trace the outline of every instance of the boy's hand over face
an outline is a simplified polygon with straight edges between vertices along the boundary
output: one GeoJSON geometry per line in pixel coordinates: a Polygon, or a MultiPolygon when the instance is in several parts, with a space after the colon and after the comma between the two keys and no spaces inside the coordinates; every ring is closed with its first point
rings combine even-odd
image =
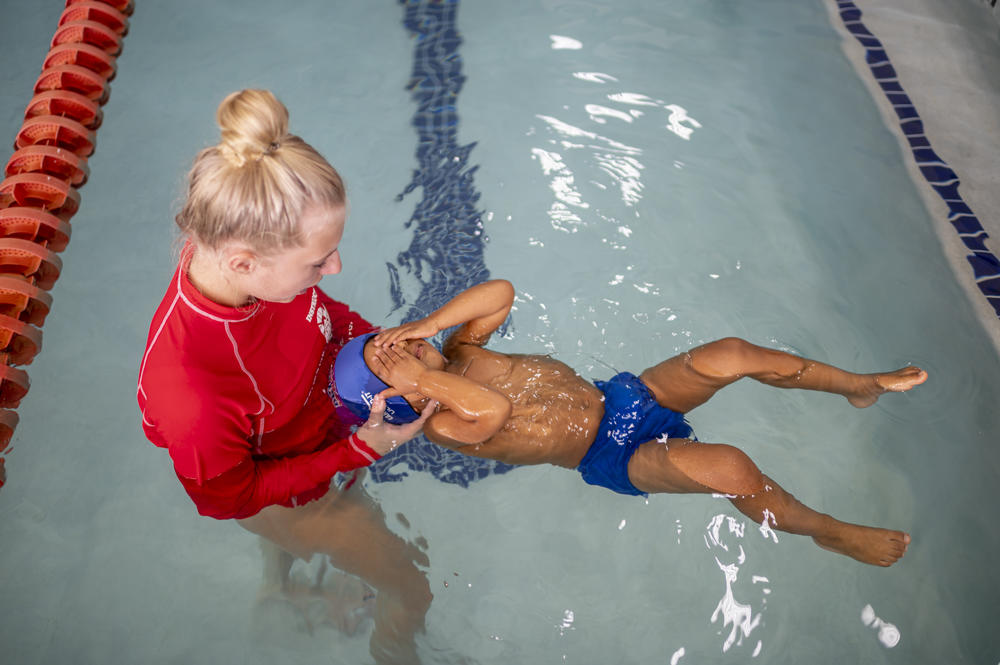
{"type": "Polygon", "coordinates": [[[376,349],[374,357],[374,370],[378,376],[390,386],[403,394],[419,392],[417,385],[420,377],[428,368],[411,354],[388,345],[376,349]]]}

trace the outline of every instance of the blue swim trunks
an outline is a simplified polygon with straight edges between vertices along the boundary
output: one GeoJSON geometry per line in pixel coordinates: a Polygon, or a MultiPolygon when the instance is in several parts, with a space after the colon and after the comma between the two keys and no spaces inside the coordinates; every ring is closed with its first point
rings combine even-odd
{"type": "Polygon", "coordinates": [[[671,410],[658,404],[649,390],[634,374],[623,372],[606,382],[596,380],[595,384],[604,394],[604,413],[596,438],[578,467],[585,482],[607,488],[619,493],[629,495],[646,495],[630,482],[627,469],[629,460],[639,445],[665,434],[669,438],[693,438],[693,431],[682,414],[671,410]]]}

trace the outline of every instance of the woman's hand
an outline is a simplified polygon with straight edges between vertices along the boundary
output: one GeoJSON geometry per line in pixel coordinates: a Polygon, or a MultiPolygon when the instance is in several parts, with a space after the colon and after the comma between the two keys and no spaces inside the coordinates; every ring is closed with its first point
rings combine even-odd
{"type": "Polygon", "coordinates": [[[394,425],[384,422],[383,417],[386,405],[385,398],[398,392],[390,389],[376,395],[373,400],[369,417],[365,424],[358,429],[356,435],[382,457],[417,435],[421,430],[425,422],[434,412],[438,402],[431,399],[425,407],[417,420],[401,425],[394,425]]]}
{"type": "Polygon", "coordinates": [[[442,329],[430,315],[422,319],[403,324],[399,326],[382,331],[374,337],[373,342],[376,347],[389,347],[399,341],[404,341],[414,339],[426,339],[434,336],[442,329]]]}

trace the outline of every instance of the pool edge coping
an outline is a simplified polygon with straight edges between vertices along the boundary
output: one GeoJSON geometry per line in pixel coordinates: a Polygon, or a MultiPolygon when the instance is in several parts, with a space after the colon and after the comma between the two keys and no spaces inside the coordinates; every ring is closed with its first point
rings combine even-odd
{"type": "Polygon", "coordinates": [[[841,49],[872,97],[886,126],[896,139],[904,156],[904,165],[918,191],[929,214],[947,260],[996,351],[1000,357],[1000,260],[987,243],[991,237],[958,190],[962,180],[948,163],[935,153],[923,125],[923,119],[907,93],[885,46],[862,20],[863,12],[854,0],[824,0],[831,24],[841,37],[841,49]]]}

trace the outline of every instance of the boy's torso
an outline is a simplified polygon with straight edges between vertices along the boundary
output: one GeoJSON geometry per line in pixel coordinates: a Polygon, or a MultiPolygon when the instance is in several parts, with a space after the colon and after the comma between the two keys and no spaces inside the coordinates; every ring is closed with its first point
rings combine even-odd
{"type": "Polygon", "coordinates": [[[594,440],[604,412],[602,392],[568,366],[547,356],[529,355],[507,355],[470,345],[461,345],[451,353],[446,370],[490,387],[507,397],[512,404],[512,413],[504,427],[493,437],[484,443],[462,447],[462,453],[518,464],[550,463],[572,468],[577,466],[594,440]]]}

